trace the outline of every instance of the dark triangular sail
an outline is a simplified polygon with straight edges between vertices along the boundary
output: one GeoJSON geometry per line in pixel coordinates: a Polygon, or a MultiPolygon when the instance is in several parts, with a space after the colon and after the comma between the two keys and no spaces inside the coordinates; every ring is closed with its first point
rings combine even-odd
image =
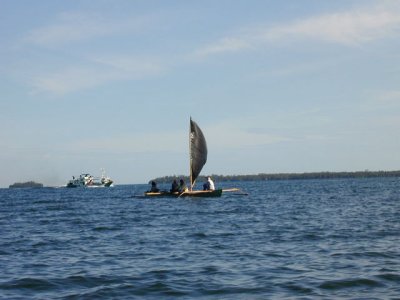
{"type": "Polygon", "coordinates": [[[207,146],[205,138],[201,130],[197,124],[190,118],[190,174],[191,188],[193,187],[196,179],[200,173],[207,160],[207,146]]]}

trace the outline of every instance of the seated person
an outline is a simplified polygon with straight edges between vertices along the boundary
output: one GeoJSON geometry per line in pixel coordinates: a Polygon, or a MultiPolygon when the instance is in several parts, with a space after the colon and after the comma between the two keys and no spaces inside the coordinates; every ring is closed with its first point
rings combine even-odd
{"type": "Polygon", "coordinates": [[[159,188],[158,190],[157,185],[155,181],[152,181],[151,183],[151,187],[150,192],[156,193],[159,192],[159,188]]]}
{"type": "Polygon", "coordinates": [[[188,189],[183,179],[180,179],[180,183],[178,188],[178,192],[181,193],[188,191],[188,189]]]}
{"type": "Polygon", "coordinates": [[[215,186],[213,181],[210,176],[207,177],[207,181],[208,182],[204,183],[203,188],[203,190],[209,190],[213,191],[215,190],[215,186]]]}
{"type": "Polygon", "coordinates": [[[210,190],[210,185],[208,181],[206,181],[203,185],[203,190],[210,190]]]}
{"type": "Polygon", "coordinates": [[[170,192],[173,193],[178,192],[179,190],[178,184],[176,180],[174,180],[171,186],[170,192]]]}

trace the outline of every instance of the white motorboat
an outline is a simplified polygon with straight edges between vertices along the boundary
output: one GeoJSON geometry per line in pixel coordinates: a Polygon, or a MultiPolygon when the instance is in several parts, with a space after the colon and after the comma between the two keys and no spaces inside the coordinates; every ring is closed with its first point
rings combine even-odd
{"type": "Polygon", "coordinates": [[[70,188],[83,187],[108,187],[112,186],[113,182],[113,180],[105,175],[105,173],[103,169],[101,177],[95,177],[87,173],[82,174],[77,178],[76,179],[73,175],[73,179],[69,180],[66,186],[66,187],[70,188]]]}

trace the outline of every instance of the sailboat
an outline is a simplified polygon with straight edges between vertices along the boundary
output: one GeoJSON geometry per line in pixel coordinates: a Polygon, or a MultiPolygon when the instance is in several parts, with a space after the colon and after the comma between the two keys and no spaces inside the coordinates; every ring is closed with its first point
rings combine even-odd
{"type": "Polygon", "coordinates": [[[153,192],[145,192],[145,196],[162,196],[191,197],[220,197],[222,193],[222,189],[210,190],[193,190],[196,181],[203,167],[207,161],[207,153],[208,155],[207,144],[204,135],[202,131],[195,121],[193,121],[190,117],[189,149],[189,155],[190,169],[189,173],[190,177],[190,187],[188,190],[181,193],[177,192],[172,193],[167,191],[153,192]]]}

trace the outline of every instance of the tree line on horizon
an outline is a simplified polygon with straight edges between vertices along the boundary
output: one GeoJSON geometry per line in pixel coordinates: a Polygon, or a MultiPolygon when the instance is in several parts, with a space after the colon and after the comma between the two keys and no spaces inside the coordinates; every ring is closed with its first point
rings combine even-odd
{"type": "MultiPolygon", "coordinates": [[[[400,171],[374,171],[364,170],[366,171],[344,172],[320,172],[298,173],[271,173],[273,174],[262,173],[250,175],[210,175],[214,181],[220,182],[227,181],[255,181],[278,180],[290,180],[313,179],[328,179],[351,178],[362,178],[385,177],[400,177],[400,171]]],[[[188,182],[190,178],[186,175],[171,175],[156,178],[149,181],[149,182],[154,181],[158,183],[171,183],[175,179],[182,179],[188,182]]],[[[198,181],[206,181],[205,176],[199,176],[198,181]]]]}
{"type": "Polygon", "coordinates": [[[43,188],[43,184],[42,183],[38,183],[34,181],[29,181],[25,182],[17,182],[13,184],[9,185],[9,188],[43,188]]]}

